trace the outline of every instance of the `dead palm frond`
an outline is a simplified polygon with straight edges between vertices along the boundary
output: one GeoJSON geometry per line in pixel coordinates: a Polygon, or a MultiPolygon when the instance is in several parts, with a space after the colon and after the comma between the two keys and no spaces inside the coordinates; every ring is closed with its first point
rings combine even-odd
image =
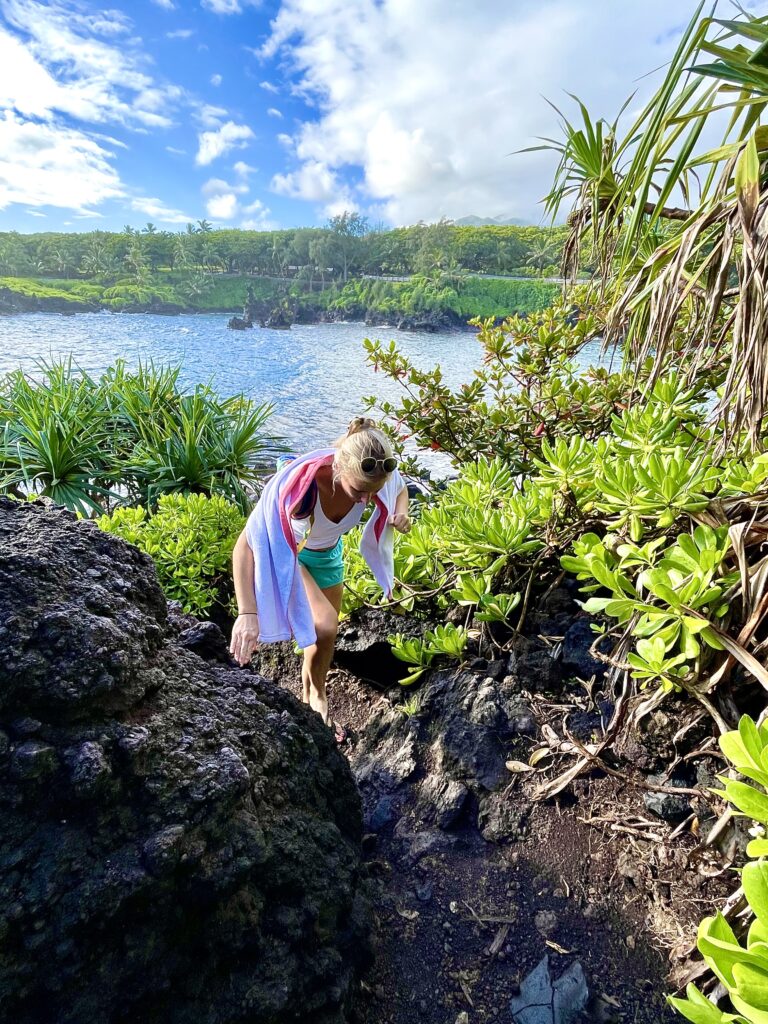
{"type": "Polygon", "coordinates": [[[661,86],[620,141],[616,125],[594,120],[580,103],[583,127],[577,128],[562,117],[564,142],[548,145],[561,154],[555,184],[545,201],[551,213],[566,199],[575,200],[569,219],[571,234],[565,248],[566,274],[573,275],[578,267],[581,244],[588,238],[604,279],[609,276],[616,300],[608,319],[608,340],[622,340],[635,366],[652,357],[649,387],[671,363],[693,376],[718,365],[725,383],[718,410],[726,427],[724,442],[746,435],[755,446],[759,443],[768,406],[768,129],[758,123],[768,101],[768,18],[742,17],[734,21],[703,17],[701,4],[682,38],[661,86]],[[721,146],[702,154],[697,151],[703,130],[725,111],[731,112],[721,146]],[[686,206],[671,206],[679,195],[686,206]]]}

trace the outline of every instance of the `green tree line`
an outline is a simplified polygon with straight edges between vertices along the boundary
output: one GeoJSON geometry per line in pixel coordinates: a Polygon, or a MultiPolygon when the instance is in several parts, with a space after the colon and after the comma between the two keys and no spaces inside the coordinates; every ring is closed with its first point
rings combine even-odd
{"type": "Polygon", "coordinates": [[[345,213],[331,219],[325,227],[264,231],[215,229],[205,219],[176,232],[161,230],[151,223],[138,230],[128,225],[121,231],[17,233],[0,231],[0,276],[70,280],[83,279],[107,281],[128,277],[133,283],[142,283],[161,272],[182,271],[189,275],[222,273],[300,279],[318,287],[364,274],[397,276],[462,272],[536,277],[557,272],[566,229],[511,226],[457,226],[448,221],[384,230],[355,213],[345,213]]]}

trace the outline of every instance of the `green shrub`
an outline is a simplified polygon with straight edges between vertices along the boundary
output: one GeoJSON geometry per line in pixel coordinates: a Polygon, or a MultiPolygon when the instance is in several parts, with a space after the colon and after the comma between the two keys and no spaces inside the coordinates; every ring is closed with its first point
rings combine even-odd
{"type": "Polygon", "coordinates": [[[215,606],[228,607],[232,597],[231,566],[232,550],[246,520],[237,506],[220,496],[209,497],[201,494],[167,494],[160,497],[156,512],[152,515],[142,506],[120,508],[97,519],[98,525],[107,532],[114,534],[135,545],[152,557],[157,567],[159,579],[167,598],[180,601],[185,612],[201,616],[215,606]]]}
{"type": "Polygon", "coordinates": [[[146,365],[130,372],[120,360],[97,380],[74,367],[71,359],[39,365],[42,373],[37,380],[18,370],[0,377],[0,490],[44,495],[83,514],[102,513],[115,503],[153,507],[159,495],[169,492],[222,493],[246,511],[250,501],[244,485],[259,481],[263,456],[283,449],[280,440],[263,433],[272,408],[269,404],[255,405],[241,395],[220,400],[210,387],[198,385],[190,395],[179,390],[179,368],[146,365]]]}
{"type": "Polygon", "coordinates": [[[728,759],[741,773],[757,783],[761,789],[721,775],[724,786],[723,795],[740,813],[756,822],[761,836],[748,844],[747,855],[758,859],[748,861],[741,873],[741,885],[754,918],[743,941],[739,940],[730,924],[721,913],[705,918],[699,926],[697,944],[704,961],[724,987],[737,1014],[722,1011],[691,984],[687,987],[685,999],[670,997],[669,1002],[687,1019],[695,1024],[726,1024],[733,1021],[742,1024],[766,1024],[768,1020],[768,861],[762,858],[768,853],[768,840],[762,837],[768,824],[768,796],[764,791],[768,786],[768,724],[757,725],[747,716],[743,716],[736,731],[728,732],[720,738],[721,749],[728,759]]]}

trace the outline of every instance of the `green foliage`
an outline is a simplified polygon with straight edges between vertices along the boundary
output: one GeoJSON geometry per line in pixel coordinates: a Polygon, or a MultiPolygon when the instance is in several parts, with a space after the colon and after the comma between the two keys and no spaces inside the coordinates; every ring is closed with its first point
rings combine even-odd
{"type": "Polygon", "coordinates": [[[112,437],[109,413],[102,400],[99,387],[88,375],[75,373],[70,360],[48,366],[43,381],[33,381],[20,370],[9,372],[0,384],[0,489],[17,495],[40,494],[85,515],[101,511],[101,501],[111,496],[110,486],[116,477],[109,451],[112,437]]]}
{"type": "Polygon", "coordinates": [[[298,278],[308,281],[340,280],[363,273],[380,275],[476,273],[526,276],[539,275],[559,263],[567,228],[483,225],[458,227],[446,221],[384,231],[371,229],[364,217],[346,211],[331,220],[325,227],[267,231],[215,230],[204,220],[179,232],[159,231],[151,224],[139,230],[127,226],[122,232],[44,233],[21,235],[15,232],[0,232],[0,272],[12,278],[35,274],[67,280],[85,275],[104,280],[126,271],[134,278],[171,270],[186,273],[205,268],[216,278],[226,275],[259,275],[285,279],[298,278]]]}
{"type": "Polygon", "coordinates": [[[281,443],[263,431],[272,408],[267,404],[255,405],[241,396],[221,400],[208,386],[199,385],[192,394],[184,394],[178,387],[179,367],[141,366],[131,373],[121,360],[97,379],[75,368],[70,360],[40,365],[40,374],[34,379],[17,369],[0,380],[0,489],[18,495],[41,494],[85,515],[102,513],[114,504],[142,504],[152,508],[161,494],[171,492],[222,493],[246,512],[249,501],[246,486],[258,483],[262,455],[282,449],[281,443]]]}
{"type": "MultiPolygon", "coordinates": [[[[519,597],[500,590],[495,582],[502,578],[506,567],[514,560],[523,559],[541,547],[541,541],[533,536],[536,524],[541,521],[535,501],[520,492],[512,475],[499,458],[466,467],[461,477],[436,494],[435,500],[422,506],[410,532],[395,538],[395,586],[393,598],[401,610],[411,611],[418,605],[444,610],[451,601],[451,591],[464,590],[467,604],[480,604],[480,613],[490,621],[502,620],[514,607],[519,597]],[[475,603],[469,591],[469,577],[483,580],[477,585],[482,591],[475,603]]],[[[347,577],[343,609],[347,613],[364,601],[382,600],[380,592],[358,551],[358,535],[349,534],[346,550],[347,577]]]]}
{"type": "Polygon", "coordinates": [[[97,519],[98,525],[107,532],[114,534],[135,545],[152,557],[156,565],[159,579],[167,598],[180,601],[185,612],[200,616],[209,612],[214,605],[229,606],[232,595],[230,565],[233,546],[244,525],[244,516],[237,506],[220,495],[186,494],[165,494],[160,497],[155,512],[151,513],[141,506],[120,508],[97,519]]]}
{"type": "MultiPolygon", "coordinates": [[[[687,987],[685,999],[670,997],[669,1002],[687,1019],[695,1024],[719,1024],[732,1021],[744,1024],[765,1024],[768,1017],[768,862],[763,858],[768,852],[768,840],[758,837],[748,844],[747,855],[757,859],[747,862],[741,873],[741,882],[745,897],[754,917],[743,942],[739,940],[725,917],[720,913],[704,919],[699,926],[697,944],[704,961],[725,988],[736,1014],[721,1011],[691,984],[687,987]]],[[[737,730],[720,736],[721,749],[728,759],[742,774],[756,782],[762,789],[722,776],[725,797],[738,811],[755,821],[763,834],[768,823],[768,795],[762,791],[768,787],[768,724],[757,725],[749,716],[742,716],[737,730]]]]}
{"type": "Polygon", "coordinates": [[[486,574],[479,577],[460,574],[457,579],[458,587],[450,593],[450,597],[460,605],[467,606],[476,606],[475,619],[484,622],[500,622],[511,626],[509,615],[520,604],[520,594],[493,593],[493,575],[486,574]]]}
{"type": "Polygon", "coordinates": [[[328,309],[352,319],[368,317],[449,311],[467,319],[474,317],[501,317],[539,312],[550,304],[558,292],[557,285],[536,281],[503,280],[438,273],[430,276],[416,275],[406,282],[365,279],[350,280],[338,291],[324,293],[316,299],[328,309]]]}
{"type": "Polygon", "coordinates": [[[412,437],[420,447],[445,451],[457,466],[499,454],[515,472],[531,472],[543,441],[574,435],[593,438],[604,432],[619,402],[625,403],[633,388],[632,377],[596,368],[582,373],[574,358],[600,330],[600,316],[589,310],[576,317],[571,304],[561,301],[532,318],[510,317],[499,326],[490,320],[478,322],[483,361],[470,382],[453,391],[445,384],[440,366],[427,371],[419,370],[392,342],[388,345],[365,339],[369,364],[399,384],[404,393],[399,405],[373,396],[365,400],[368,407],[379,411],[391,423],[393,440],[397,443],[412,437]]]}
{"type": "Polygon", "coordinates": [[[665,538],[658,538],[642,546],[630,542],[618,545],[614,553],[606,546],[605,539],[589,532],[573,543],[574,555],[561,557],[561,565],[584,582],[586,592],[608,591],[610,596],[589,598],[584,604],[585,611],[614,617],[620,625],[630,624],[637,648],[627,656],[635,677],[644,684],[657,681],[667,688],[677,688],[694,675],[694,669],[702,654],[702,642],[715,651],[723,648],[715,626],[729,610],[725,592],[738,580],[738,572],[729,570],[727,559],[730,547],[727,528],[716,530],[703,525],[695,528],[692,534],[681,534],[674,543],[664,546],[665,538]]]}
{"type": "Polygon", "coordinates": [[[406,638],[399,634],[391,635],[388,639],[392,647],[393,655],[413,667],[411,672],[399,680],[401,685],[406,686],[414,684],[432,664],[435,657],[442,656],[452,659],[461,659],[467,642],[467,634],[466,629],[450,624],[436,626],[434,630],[425,631],[423,638],[406,638]]]}

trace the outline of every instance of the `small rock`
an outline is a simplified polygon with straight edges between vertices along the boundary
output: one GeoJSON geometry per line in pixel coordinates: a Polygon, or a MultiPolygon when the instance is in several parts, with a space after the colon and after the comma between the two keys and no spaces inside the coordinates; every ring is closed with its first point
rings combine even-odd
{"type": "Polygon", "coordinates": [[[488,663],[484,673],[493,680],[499,680],[503,678],[506,672],[506,665],[504,660],[493,660],[488,663]]]}
{"type": "Polygon", "coordinates": [[[80,797],[94,796],[102,792],[112,776],[112,772],[104,751],[100,744],[87,740],[78,747],[66,751],[64,755],[70,769],[70,777],[75,793],[80,797]]]}
{"type": "Polygon", "coordinates": [[[548,938],[555,932],[558,924],[558,920],[557,916],[554,912],[547,910],[542,910],[535,915],[534,922],[536,928],[543,937],[548,938]]]}
{"type": "Polygon", "coordinates": [[[430,823],[434,822],[442,830],[450,828],[460,816],[470,792],[463,783],[432,773],[421,784],[419,789],[418,812],[422,819],[430,823]]]}
{"type": "MultiPolygon", "coordinates": [[[[664,820],[672,822],[679,822],[688,816],[691,812],[691,806],[689,798],[683,794],[679,795],[649,791],[644,793],[643,800],[647,809],[664,820]]],[[[650,784],[686,788],[686,784],[682,780],[674,779],[666,780],[663,775],[647,776],[650,784]]]]}
{"type": "Polygon", "coordinates": [[[523,713],[510,720],[509,724],[510,732],[514,735],[533,737],[537,736],[537,723],[531,713],[523,713]]]}
{"type": "Polygon", "coordinates": [[[469,667],[474,671],[480,673],[485,673],[488,666],[488,661],[484,658],[477,657],[471,660],[469,667]]]}
{"type": "Polygon", "coordinates": [[[572,1024],[578,1017],[587,1002],[589,995],[581,965],[578,961],[571,964],[565,972],[553,983],[550,976],[548,959],[546,955],[531,973],[521,983],[520,994],[511,1000],[510,1007],[514,1024],[572,1024]]]}
{"type": "Polygon", "coordinates": [[[414,891],[417,898],[422,902],[428,902],[431,900],[433,893],[433,885],[431,881],[428,881],[423,884],[416,886],[414,891]]]}
{"type": "Polygon", "coordinates": [[[408,853],[408,857],[411,863],[415,865],[420,859],[429,854],[435,853],[449,845],[453,845],[453,837],[448,837],[441,833],[437,832],[422,832],[416,836],[410,846],[408,853]]]}
{"type": "Polygon", "coordinates": [[[458,1014],[455,1021],[455,1024],[469,1024],[469,1017],[467,1011],[463,1011],[458,1014]]]}
{"type": "Polygon", "coordinates": [[[26,737],[36,735],[40,730],[43,724],[38,720],[31,717],[18,718],[11,722],[11,729],[16,735],[26,737]]]}
{"type": "Polygon", "coordinates": [[[376,805],[371,815],[369,822],[370,828],[377,832],[391,822],[395,816],[394,802],[392,796],[383,796],[376,805]]]}
{"type": "Polygon", "coordinates": [[[229,659],[229,651],[227,642],[220,628],[212,621],[197,623],[193,626],[181,631],[178,640],[179,644],[186,649],[194,652],[206,660],[216,661],[226,664],[229,659]]]}
{"type": "Polygon", "coordinates": [[[41,779],[50,775],[58,768],[58,761],[55,750],[52,746],[36,741],[30,740],[17,747],[11,756],[10,773],[15,778],[25,780],[41,779]]]}
{"type": "Polygon", "coordinates": [[[590,649],[596,638],[596,634],[591,629],[591,619],[585,617],[577,619],[566,632],[563,641],[561,656],[562,662],[566,669],[587,680],[593,675],[600,677],[605,676],[606,666],[590,653],[590,649]]]}

